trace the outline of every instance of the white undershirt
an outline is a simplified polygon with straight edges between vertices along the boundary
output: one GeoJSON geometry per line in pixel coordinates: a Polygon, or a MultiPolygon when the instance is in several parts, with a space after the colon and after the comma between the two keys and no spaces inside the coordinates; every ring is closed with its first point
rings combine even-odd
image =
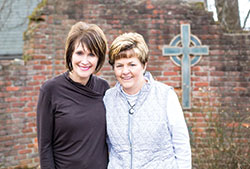
{"type": "Polygon", "coordinates": [[[130,105],[132,106],[136,104],[137,99],[140,92],[140,91],[135,94],[131,95],[127,94],[122,88],[122,91],[130,105]]]}

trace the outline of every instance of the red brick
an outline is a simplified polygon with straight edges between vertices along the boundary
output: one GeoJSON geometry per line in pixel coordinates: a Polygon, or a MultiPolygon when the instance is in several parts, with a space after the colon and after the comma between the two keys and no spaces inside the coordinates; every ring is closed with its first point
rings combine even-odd
{"type": "Polygon", "coordinates": [[[6,86],[6,91],[17,91],[21,88],[20,87],[8,86],[7,88],[6,86]]]}
{"type": "Polygon", "coordinates": [[[28,148],[34,148],[36,146],[33,144],[28,144],[28,148]]]}
{"type": "Polygon", "coordinates": [[[149,67],[148,66],[147,71],[161,71],[163,69],[160,67],[149,67]]]}
{"type": "Polygon", "coordinates": [[[22,107],[26,104],[25,103],[15,102],[17,103],[12,103],[11,106],[14,107],[22,107]]]}
{"type": "Polygon", "coordinates": [[[194,72],[194,75],[197,76],[208,76],[208,72],[194,72]]]}
{"type": "Polygon", "coordinates": [[[209,54],[212,55],[224,55],[225,52],[222,50],[210,50],[209,54]]]}
{"type": "Polygon", "coordinates": [[[177,66],[172,69],[175,71],[181,71],[181,67],[177,67],[177,66]]]}
{"type": "Polygon", "coordinates": [[[173,87],[179,86],[178,83],[169,82],[165,82],[165,84],[166,84],[173,87]]]}
{"type": "MultiPolygon", "coordinates": [[[[47,60],[42,60],[40,63],[40,64],[45,65],[51,65],[53,63],[51,61],[47,60]]],[[[42,68],[44,68],[43,66],[42,68]]]]}
{"type": "Polygon", "coordinates": [[[38,81],[31,81],[33,82],[28,82],[27,85],[32,86],[40,85],[40,82],[38,81]]]}
{"type": "Polygon", "coordinates": [[[26,154],[22,154],[22,155],[15,156],[14,159],[19,161],[20,160],[26,159],[27,158],[26,154]]]}
{"type": "Polygon", "coordinates": [[[200,77],[191,77],[191,81],[194,82],[195,81],[199,81],[197,82],[201,81],[201,78],[200,77]]]}
{"type": "Polygon", "coordinates": [[[46,80],[46,77],[44,76],[37,75],[32,77],[34,78],[32,79],[37,80],[46,80]]]}
{"type": "MultiPolygon", "coordinates": [[[[34,112],[30,113],[29,114],[28,112],[27,117],[36,117],[36,113],[34,112]]],[[[32,108],[32,110],[33,110],[33,109],[32,108]]]]}
{"type": "Polygon", "coordinates": [[[225,74],[225,72],[219,71],[213,71],[215,72],[211,72],[210,75],[213,76],[224,76],[225,74]]]}
{"type": "Polygon", "coordinates": [[[24,107],[22,110],[22,112],[29,112],[33,110],[33,108],[31,107],[24,107]]]}
{"type": "Polygon", "coordinates": [[[23,129],[22,132],[25,133],[29,133],[33,132],[32,128],[25,128],[27,129],[23,129]]]}
{"type": "Polygon", "coordinates": [[[29,124],[28,122],[28,127],[36,127],[36,123],[32,122],[30,122],[29,124]]]}
{"type": "Polygon", "coordinates": [[[176,72],[164,72],[163,75],[166,76],[175,76],[179,74],[176,72]]]}
{"type": "Polygon", "coordinates": [[[16,98],[13,97],[9,97],[11,98],[5,98],[5,101],[8,102],[14,102],[18,101],[18,98],[14,97],[16,98]]]}
{"type": "Polygon", "coordinates": [[[201,67],[199,66],[193,66],[195,67],[191,67],[191,71],[200,71],[201,69],[201,67]]]}
{"type": "Polygon", "coordinates": [[[161,81],[167,81],[168,79],[168,77],[157,77],[156,80],[161,81]]]}
{"type": "Polygon", "coordinates": [[[18,153],[21,154],[27,154],[32,152],[32,150],[30,149],[26,149],[22,150],[19,150],[18,153]]]}
{"type": "Polygon", "coordinates": [[[247,88],[240,87],[236,87],[232,90],[239,91],[247,91],[247,88]]]}
{"type": "Polygon", "coordinates": [[[170,77],[170,80],[177,81],[181,81],[181,77],[170,77]]]}
{"type": "Polygon", "coordinates": [[[203,133],[204,131],[204,129],[202,128],[192,128],[192,132],[194,132],[203,133]]]}
{"type": "Polygon", "coordinates": [[[20,97],[19,100],[22,101],[32,101],[32,97],[20,97]]]}
{"type": "Polygon", "coordinates": [[[195,85],[197,87],[205,87],[209,86],[209,83],[207,82],[199,82],[201,83],[196,82],[195,85]]]}
{"type": "MultiPolygon", "coordinates": [[[[36,107],[37,103],[38,102],[29,102],[27,105],[27,107],[36,107]]],[[[37,91],[37,93],[38,93],[38,92],[37,91]]],[[[33,94],[34,94],[34,93],[33,92],[33,94]]]]}
{"type": "Polygon", "coordinates": [[[25,113],[20,112],[18,113],[13,113],[13,117],[16,118],[24,118],[25,117],[25,113]]]}
{"type": "Polygon", "coordinates": [[[149,9],[153,9],[155,7],[150,3],[152,2],[148,1],[147,2],[146,8],[149,9]]]}
{"type": "Polygon", "coordinates": [[[17,150],[22,149],[26,148],[25,147],[25,145],[16,145],[12,147],[17,150]]]}

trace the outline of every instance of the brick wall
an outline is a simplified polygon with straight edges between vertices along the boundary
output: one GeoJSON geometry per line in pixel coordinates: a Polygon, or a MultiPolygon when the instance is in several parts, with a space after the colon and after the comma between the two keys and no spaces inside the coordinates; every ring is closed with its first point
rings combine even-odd
{"type": "MultiPolygon", "coordinates": [[[[250,87],[249,83],[250,37],[250,33],[238,34],[226,34],[222,32],[219,25],[213,21],[212,14],[202,9],[200,3],[189,4],[160,1],[140,0],[141,1],[95,0],[80,1],[74,0],[69,1],[64,0],[56,1],[48,0],[37,10],[37,14],[32,17],[28,29],[24,35],[24,55],[25,61],[20,60],[10,61],[0,61],[0,136],[0,168],[13,168],[19,166],[25,166],[32,167],[38,165],[37,145],[36,134],[35,119],[36,105],[40,86],[45,80],[65,71],[63,58],[64,50],[64,42],[71,25],[80,20],[99,25],[104,31],[107,36],[109,44],[118,35],[124,32],[135,31],[142,34],[149,46],[150,52],[150,57],[148,69],[156,79],[174,87],[178,95],[181,96],[181,68],[174,65],[168,56],[162,56],[162,46],[170,43],[171,39],[175,36],[180,33],[180,24],[188,22],[191,26],[191,32],[199,38],[203,44],[209,46],[210,52],[208,56],[203,56],[202,60],[191,69],[192,91],[192,109],[185,111],[185,115],[190,131],[191,136],[199,139],[203,137],[206,127],[203,116],[207,112],[211,110],[216,112],[223,111],[230,111],[245,114],[249,114],[249,91],[250,87]]],[[[111,86],[115,84],[115,80],[111,67],[106,63],[98,75],[108,80],[111,86]]]]}

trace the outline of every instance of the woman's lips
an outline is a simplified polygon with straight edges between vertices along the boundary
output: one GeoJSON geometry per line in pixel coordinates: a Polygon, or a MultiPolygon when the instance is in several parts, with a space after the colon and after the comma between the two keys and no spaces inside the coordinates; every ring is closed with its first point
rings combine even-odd
{"type": "Polygon", "coordinates": [[[90,66],[79,66],[79,67],[82,71],[86,71],[90,69],[92,67],[90,66]]]}
{"type": "Polygon", "coordinates": [[[133,78],[130,76],[125,76],[127,77],[122,77],[123,80],[129,80],[133,78]]]}

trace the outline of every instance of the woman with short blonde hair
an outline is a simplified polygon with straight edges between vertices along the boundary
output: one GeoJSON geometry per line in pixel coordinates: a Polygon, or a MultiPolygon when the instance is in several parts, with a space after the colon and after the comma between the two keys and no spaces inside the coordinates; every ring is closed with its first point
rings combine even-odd
{"type": "Polygon", "coordinates": [[[116,85],[107,91],[104,97],[104,101],[106,108],[107,130],[107,142],[110,151],[108,169],[185,169],[191,169],[191,151],[188,132],[183,113],[177,96],[172,87],[166,85],[153,79],[152,75],[146,71],[148,60],[148,48],[142,36],[137,33],[126,33],[117,37],[111,45],[109,53],[109,62],[113,67],[116,78],[118,81],[116,85]]]}

